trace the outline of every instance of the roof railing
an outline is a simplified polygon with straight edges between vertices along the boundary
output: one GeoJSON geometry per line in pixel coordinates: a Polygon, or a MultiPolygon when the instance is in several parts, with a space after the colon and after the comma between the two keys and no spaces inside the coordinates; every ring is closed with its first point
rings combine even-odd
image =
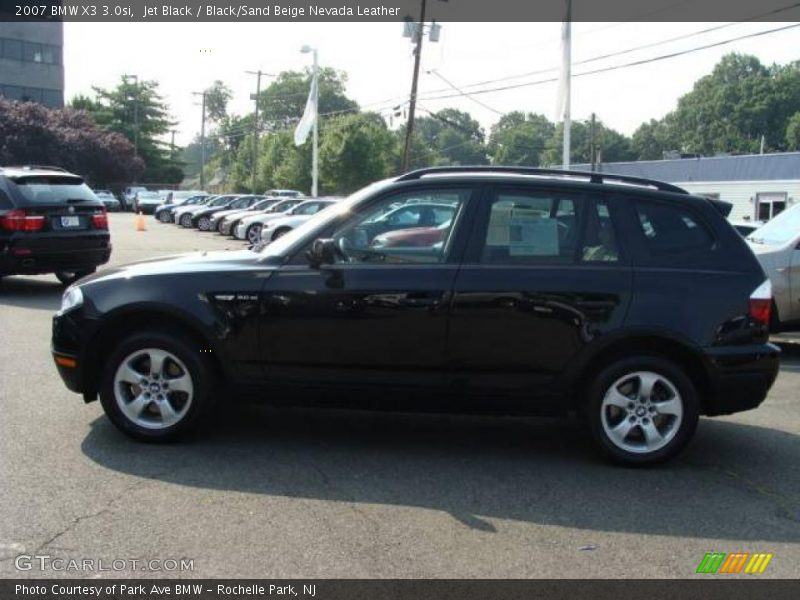
{"type": "Polygon", "coordinates": [[[608,173],[519,166],[482,166],[458,166],[432,167],[415,170],[401,175],[396,181],[409,181],[421,179],[423,176],[453,173],[507,173],[512,174],[582,179],[594,184],[603,184],[607,182],[615,182],[650,187],[662,191],[684,194],[689,193],[680,187],[664,182],[644,178],[608,173]]]}
{"type": "Polygon", "coordinates": [[[25,164],[27,165],[9,165],[0,167],[0,169],[8,169],[31,170],[44,170],[55,171],[65,173],[69,172],[65,169],[57,166],[43,165],[25,164]]]}

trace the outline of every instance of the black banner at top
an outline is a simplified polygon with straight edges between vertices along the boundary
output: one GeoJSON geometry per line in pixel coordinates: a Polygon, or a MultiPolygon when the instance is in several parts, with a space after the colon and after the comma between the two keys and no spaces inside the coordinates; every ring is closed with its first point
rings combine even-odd
{"type": "MultiPolygon", "coordinates": [[[[90,22],[311,22],[365,22],[398,21],[417,18],[425,2],[426,19],[444,22],[555,22],[564,20],[568,0],[1,0],[0,20],[32,20],[49,19],[90,22]]],[[[645,22],[748,21],[752,20],[781,22],[800,21],[800,3],[796,0],[634,0],[571,0],[571,20],[578,22],[638,21],[645,22]]]]}

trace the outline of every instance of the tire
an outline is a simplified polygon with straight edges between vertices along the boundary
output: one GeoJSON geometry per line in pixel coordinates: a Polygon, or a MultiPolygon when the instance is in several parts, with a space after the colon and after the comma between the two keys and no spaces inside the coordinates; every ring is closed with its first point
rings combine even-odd
{"type": "Polygon", "coordinates": [[[54,273],[58,280],[64,285],[69,285],[90,274],[95,272],[97,268],[88,269],[77,271],[58,271],[54,273]]]}
{"type": "Polygon", "coordinates": [[[189,214],[184,214],[182,215],[181,215],[179,223],[182,227],[187,228],[191,228],[192,226],[192,216],[189,214]]]}
{"type": "Polygon", "coordinates": [[[211,219],[208,217],[200,217],[197,221],[197,228],[201,231],[211,231],[211,219]]]}
{"type": "Polygon", "coordinates": [[[223,235],[223,223],[224,219],[220,219],[218,223],[216,229],[218,234],[223,235]]]}
{"type": "Polygon", "coordinates": [[[271,241],[274,241],[281,237],[292,230],[292,228],[288,227],[285,227],[278,229],[274,232],[272,236],[271,241]]]}
{"type": "Polygon", "coordinates": [[[654,356],[637,356],[616,361],[597,374],[589,384],[587,400],[584,409],[584,418],[594,442],[612,461],[629,466],[647,466],[663,462],[677,455],[691,439],[696,429],[699,413],[699,397],[694,385],[684,369],[669,360],[654,356]],[[640,395],[644,384],[644,395],[640,395]]]}
{"type": "Polygon", "coordinates": [[[254,223],[248,227],[245,235],[246,241],[252,244],[257,244],[261,241],[260,238],[261,232],[263,225],[259,223],[254,223]]]}
{"type": "Polygon", "coordinates": [[[169,212],[165,210],[164,210],[157,212],[157,220],[161,222],[162,223],[169,223],[171,222],[171,218],[169,212]]]}
{"type": "Polygon", "coordinates": [[[169,442],[180,438],[197,429],[211,412],[217,391],[217,385],[214,367],[207,358],[201,355],[197,343],[170,332],[145,331],[128,336],[112,349],[108,360],[104,366],[100,390],[100,400],[106,415],[119,430],[137,440],[151,442],[169,442]],[[161,357],[161,372],[150,373],[155,355],[161,357]]]}

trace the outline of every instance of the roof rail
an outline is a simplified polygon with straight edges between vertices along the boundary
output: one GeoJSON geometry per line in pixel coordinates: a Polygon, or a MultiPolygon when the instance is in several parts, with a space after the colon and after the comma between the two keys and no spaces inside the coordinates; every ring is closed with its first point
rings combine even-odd
{"type": "Polygon", "coordinates": [[[684,194],[689,194],[686,190],[671,184],[651,179],[607,173],[518,166],[451,166],[449,167],[432,167],[415,170],[402,175],[395,181],[408,181],[421,179],[424,175],[432,175],[452,173],[476,173],[490,172],[526,175],[570,177],[578,179],[588,179],[589,183],[600,184],[608,182],[617,182],[650,187],[663,191],[684,194]]]}
{"type": "Polygon", "coordinates": [[[33,170],[49,170],[67,173],[68,171],[62,167],[43,165],[35,165],[30,164],[26,165],[14,165],[2,167],[8,169],[33,170]]]}

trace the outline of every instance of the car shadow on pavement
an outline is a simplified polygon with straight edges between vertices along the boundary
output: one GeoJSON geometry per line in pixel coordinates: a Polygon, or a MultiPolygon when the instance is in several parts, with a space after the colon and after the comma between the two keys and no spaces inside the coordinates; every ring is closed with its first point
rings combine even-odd
{"type": "Polygon", "coordinates": [[[53,275],[47,279],[17,276],[3,278],[0,282],[0,305],[11,306],[51,311],[58,311],[62,294],[65,288],[53,275]]]}
{"type": "Polygon", "coordinates": [[[167,445],[138,444],[119,433],[105,418],[96,419],[81,446],[86,456],[100,465],[119,472],[181,486],[350,503],[383,504],[445,511],[466,528],[496,532],[492,519],[506,519],[589,530],[722,539],[800,542],[800,466],[797,436],[777,430],[721,420],[702,420],[695,442],[679,459],[658,468],[636,469],[611,466],[599,458],[578,427],[568,421],[375,413],[277,408],[247,405],[234,408],[216,421],[213,429],[182,443],[167,445]]]}

